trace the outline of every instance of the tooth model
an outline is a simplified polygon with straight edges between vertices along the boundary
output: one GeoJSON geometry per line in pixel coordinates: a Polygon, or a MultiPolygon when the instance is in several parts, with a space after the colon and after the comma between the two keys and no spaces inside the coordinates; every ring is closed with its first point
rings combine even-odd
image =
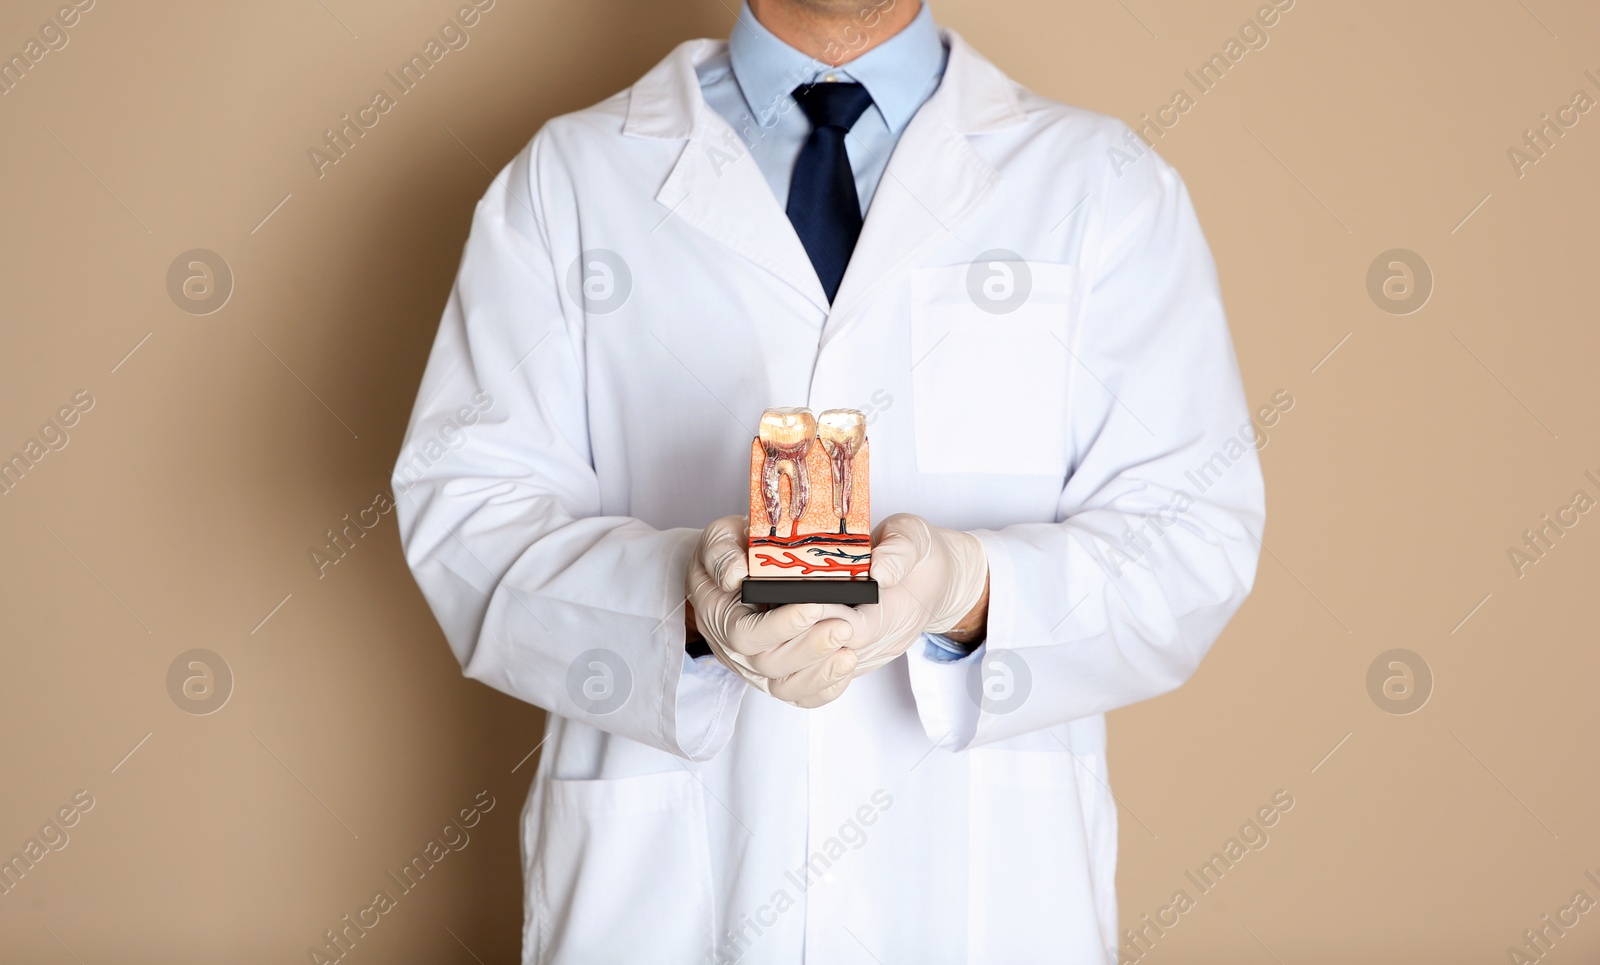
{"type": "Polygon", "coordinates": [[[853,459],[865,442],[865,417],[859,410],[845,409],[831,409],[823,412],[818,419],[818,438],[830,462],[833,513],[839,520],[839,534],[846,534],[851,504],[853,477],[853,459]]]}
{"type": "Polygon", "coordinates": [[[743,602],[773,604],[820,602],[856,604],[877,602],[877,584],[869,578],[870,556],[869,460],[863,412],[849,409],[826,409],[819,418],[806,408],[770,408],[762,414],[751,450],[748,565],[750,576],[743,585],[743,602]],[[828,499],[811,497],[825,490],[828,499]]]}
{"type": "Polygon", "coordinates": [[[759,422],[758,438],[763,454],[761,485],[763,501],[770,527],[769,536],[776,536],[781,513],[780,491],[781,479],[787,479],[790,485],[789,514],[792,535],[808,506],[810,489],[807,457],[817,436],[818,424],[812,413],[806,408],[768,408],[759,422]]]}

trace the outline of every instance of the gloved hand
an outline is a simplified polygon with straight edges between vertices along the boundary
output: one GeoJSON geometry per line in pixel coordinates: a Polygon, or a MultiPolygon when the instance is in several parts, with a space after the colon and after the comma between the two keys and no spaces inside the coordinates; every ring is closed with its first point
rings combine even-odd
{"type": "Polygon", "coordinates": [[[901,655],[925,632],[941,633],[954,629],[979,602],[988,586],[988,564],[981,540],[971,534],[932,526],[925,519],[909,514],[896,514],[884,519],[874,531],[870,575],[879,583],[880,603],[858,607],[856,615],[865,625],[858,629],[853,644],[857,659],[854,675],[859,676],[884,665],[901,655]]]}
{"type": "Polygon", "coordinates": [[[740,585],[748,573],[746,550],[747,519],[738,515],[715,520],[704,530],[689,567],[686,591],[695,624],[720,662],[765,693],[799,707],[814,708],[834,700],[844,692],[857,665],[856,654],[843,645],[854,636],[858,620],[850,607],[828,604],[793,604],[764,611],[740,601],[740,585]]]}

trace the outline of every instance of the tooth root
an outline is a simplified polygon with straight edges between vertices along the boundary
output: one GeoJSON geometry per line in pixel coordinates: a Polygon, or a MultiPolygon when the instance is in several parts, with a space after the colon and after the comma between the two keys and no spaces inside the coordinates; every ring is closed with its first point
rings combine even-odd
{"type": "Polygon", "coordinates": [[[840,457],[830,452],[830,461],[832,492],[832,506],[834,515],[842,521],[849,515],[853,480],[852,473],[852,459],[848,455],[840,457]]]}
{"type": "Polygon", "coordinates": [[[775,536],[780,513],[780,498],[779,479],[780,461],[769,456],[763,459],[761,483],[763,502],[771,530],[771,534],[775,536]]]}
{"type": "Polygon", "coordinates": [[[791,518],[797,520],[804,516],[809,500],[809,473],[804,461],[791,463],[794,468],[794,478],[791,484],[791,518]]]}

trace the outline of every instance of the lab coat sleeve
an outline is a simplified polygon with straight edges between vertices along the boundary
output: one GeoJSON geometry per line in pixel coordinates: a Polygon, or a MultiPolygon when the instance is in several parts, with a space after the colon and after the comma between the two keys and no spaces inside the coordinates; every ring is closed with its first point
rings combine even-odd
{"type": "Polygon", "coordinates": [[[1245,401],[1212,259],[1183,182],[1153,151],[1140,160],[1139,176],[1110,187],[1100,237],[1085,254],[1086,288],[1067,354],[1074,465],[1062,491],[1056,523],[1028,523],[979,532],[991,567],[987,642],[965,660],[939,663],[914,646],[907,657],[922,724],[931,739],[950,749],[978,746],[1120,707],[1172,690],[1188,679],[1254,584],[1265,510],[1256,433],[1245,401]]]}
{"type": "Polygon", "coordinates": [[[583,363],[583,314],[564,293],[564,267],[552,264],[547,200],[541,198],[538,138],[496,178],[477,207],[462,261],[433,346],[393,480],[401,539],[409,566],[467,676],[557,714],[695,761],[712,757],[730,737],[743,683],[722,667],[685,657],[684,576],[698,530],[658,530],[635,518],[601,514],[600,493],[590,454],[583,363]]]}

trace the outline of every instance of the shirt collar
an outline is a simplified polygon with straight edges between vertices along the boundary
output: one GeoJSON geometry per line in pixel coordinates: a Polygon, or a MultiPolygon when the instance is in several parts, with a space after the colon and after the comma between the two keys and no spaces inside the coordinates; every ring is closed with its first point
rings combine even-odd
{"type": "Polygon", "coordinates": [[[806,55],[778,38],[756,19],[746,2],[742,6],[727,44],[731,68],[750,108],[760,126],[769,127],[794,104],[791,95],[794,88],[832,74],[864,85],[891,132],[897,136],[937,86],[944,70],[947,52],[927,4],[923,3],[914,20],[891,38],[838,68],[806,55]]]}

